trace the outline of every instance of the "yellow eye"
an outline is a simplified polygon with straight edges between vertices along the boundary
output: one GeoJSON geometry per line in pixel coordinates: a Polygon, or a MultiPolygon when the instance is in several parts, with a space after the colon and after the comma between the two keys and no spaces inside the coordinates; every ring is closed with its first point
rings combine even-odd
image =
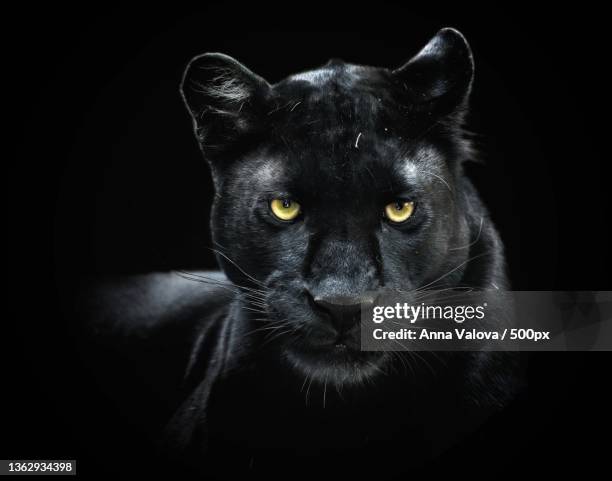
{"type": "Polygon", "coordinates": [[[386,218],[395,223],[401,223],[405,221],[410,218],[414,211],[414,202],[396,201],[385,206],[385,210],[384,211],[386,218]]]}
{"type": "Polygon", "coordinates": [[[294,201],[287,199],[273,199],[270,204],[271,209],[273,214],[279,219],[284,221],[288,221],[293,220],[300,214],[301,208],[300,204],[294,201]]]}

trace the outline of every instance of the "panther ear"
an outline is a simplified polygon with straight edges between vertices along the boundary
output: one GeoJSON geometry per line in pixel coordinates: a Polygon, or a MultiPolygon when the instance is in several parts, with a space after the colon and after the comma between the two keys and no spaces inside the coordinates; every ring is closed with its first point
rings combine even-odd
{"type": "Polygon", "coordinates": [[[258,126],[257,121],[270,90],[270,85],[262,78],[252,72],[232,57],[219,53],[205,53],[192,59],[185,70],[180,88],[185,103],[193,119],[196,135],[204,151],[220,151],[258,126]]]}
{"type": "Polygon", "coordinates": [[[451,28],[444,28],[437,33],[422,49],[419,53],[402,66],[392,72],[394,77],[400,81],[408,92],[412,104],[419,110],[426,110],[441,116],[451,113],[459,106],[464,104],[469,96],[474,70],[473,56],[468,43],[461,33],[451,28]]]}

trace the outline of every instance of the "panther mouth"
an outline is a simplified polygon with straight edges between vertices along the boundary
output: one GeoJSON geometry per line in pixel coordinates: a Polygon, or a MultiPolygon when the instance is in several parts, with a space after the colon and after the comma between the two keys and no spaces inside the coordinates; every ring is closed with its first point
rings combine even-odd
{"type": "MultiPolygon", "coordinates": [[[[356,383],[382,372],[380,368],[387,356],[381,352],[365,351],[361,350],[361,329],[358,320],[339,326],[334,324],[328,315],[324,312],[310,310],[303,312],[302,322],[298,324],[291,330],[276,338],[275,344],[282,359],[288,363],[298,375],[316,381],[346,385],[356,383]]],[[[288,317],[283,313],[278,313],[279,318],[288,317]]]]}
{"type": "Polygon", "coordinates": [[[314,354],[323,355],[331,355],[338,353],[350,354],[354,356],[358,356],[366,353],[361,351],[361,346],[358,333],[335,333],[333,334],[324,334],[312,336],[302,336],[300,340],[296,343],[301,351],[309,351],[314,354]]]}
{"type": "Polygon", "coordinates": [[[294,342],[287,346],[285,353],[286,357],[299,374],[324,382],[329,382],[344,385],[360,382],[380,371],[379,366],[382,362],[384,353],[379,352],[361,351],[359,339],[340,335],[332,339],[321,342],[317,342],[310,339],[303,339],[298,342],[294,342]]]}

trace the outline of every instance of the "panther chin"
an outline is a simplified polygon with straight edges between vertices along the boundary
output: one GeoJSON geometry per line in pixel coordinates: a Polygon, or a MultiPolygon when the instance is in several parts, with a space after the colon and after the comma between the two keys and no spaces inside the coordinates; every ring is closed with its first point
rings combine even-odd
{"type": "Polygon", "coordinates": [[[285,347],[283,354],[295,371],[306,379],[323,384],[345,386],[362,384],[364,381],[385,373],[383,366],[387,357],[385,352],[361,351],[359,342],[352,339],[339,339],[329,342],[315,344],[311,341],[302,339],[296,339],[285,347]]]}

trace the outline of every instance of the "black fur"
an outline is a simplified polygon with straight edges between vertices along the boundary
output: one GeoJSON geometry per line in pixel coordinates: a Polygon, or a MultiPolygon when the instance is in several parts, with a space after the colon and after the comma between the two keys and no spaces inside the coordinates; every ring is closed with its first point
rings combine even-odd
{"type": "Polygon", "coordinates": [[[163,280],[170,285],[202,284],[202,296],[188,295],[188,305],[203,306],[217,295],[229,292],[230,298],[214,309],[191,309],[193,339],[182,401],[166,430],[166,447],[201,463],[206,449],[222,457],[230,445],[235,460],[243,451],[247,465],[269,449],[305,455],[314,444],[325,451],[338,449],[336,433],[345,432],[340,458],[363,441],[358,423],[368,435],[393,438],[392,428],[376,415],[381,406],[389,410],[410,408],[401,429],[437,433],[440,447],[468,414],[503,406],[512,396],[516,388],[515,360],[507,355],[484,353],[408,356],[359,351],[358,328],[334,328],[333,315],[312,299],[360,298],[364,292],[386,288],[402,289],[464,287],[479,289],[507,289],[502,243],[475,189],[463,173],[463,165],[475,156],[463,126],[474,69],[471,51],[461,33],[444,28],[409,62],[396,70],[354,65],[335,60],[316,70],[298,74],[272,85],[233,59],[221,54],[205,54],[192,60],[185,73],[181,90],[193,120],[198,143],[212,170],[216,189],[211,226],[218,261],[227,278],[208,273],[186,274],[188,281],[163,280]],[[385,205],[398,199],[415,201],[416,211],[406,224],[392,225],[381,216],[385,205]],[[298,200],[304,211],[294,222],[281,222],[270,213],[269,202],[278,197],[298,200]],[[438,409],[438,420],[420,425],[418,407],[427,412],[438,409]]]}

